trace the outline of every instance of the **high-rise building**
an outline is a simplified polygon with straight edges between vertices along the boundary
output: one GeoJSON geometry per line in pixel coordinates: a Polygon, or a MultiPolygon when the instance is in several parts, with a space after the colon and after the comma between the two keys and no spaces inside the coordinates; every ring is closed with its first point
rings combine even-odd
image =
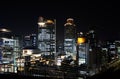
{"type": "Polygon", "coordinates": [[[4,72],[16,72],[17,70],[17,65],[16,60],[19,56],[20,50],[19,46],[20,48],[19,43],[19,42],[18,38],[1,38],[0,41],[1,42],[0,46],[1,52],[0,52],[2,56],[1,57],[1,63],[2,61],[1,66],[1,71],[4,72]],[[5,68],[4,66],[6,63],[6,67],[5,68]],[[8,67],[9,65],[9,68],[6,68],[8,67]]]}
{"type": "Polygon", "coordinates": [[[111,61],[116,59],[117,57],[117,47],[116,43],[118,42],[114,41],[107,41],[108,50],[108,54],[109,62],[111,62],[111,61]]]}
{"type": "Polygon", "coordinates": [[[23,48],[37,48],[37,35],[35,34],[32,34],[24,36],[23,41],[23,48]]]}
{"type": "Polygon", "coordinates": [[[88,54],[89,48],[89,43],[88,45],[87,40],[84,34],[82,33],[84,32],[80,32],[79,34],[78,32],[77,41],[77,58],[76,58],[78,63],[76,63],[80,66],[82,64],[86,64],[87,66],[88,62],[88,58],[89,52],[88,54]]]}
{"type": "Polygon", "coordinates": [[[89,29],[89,31],[87,37],[89,45],[89,60],[88,58],[89,62],[88,60],[89,63],[88,64],[91,69],[99,68],[101,64],[101,58],[102,60],[101,55],[101,47],[98,41],[98,37],[96,31],[96,29],[97,31],[96,26],[91,26],[89,29]]]}
{"type": "Polygon", "coordinates": [[[116,52],[118,53],[116,53],[119,59],[120,59],[120,40],[117,40],[115,41],[116,45],[116,52]]]}
{"type": "Polygon", "coordinates": [[[72,59],[76,59],[76,25],[74,23],[74,19],[70,18],[68,18],[66,23],[64,25],[64,51],[66,55],[70,55],[74,58],[72,59]]]}
{"type": "Polygon", "coordinates": [[[56,20],[54,19],[44,19],[43,17],[39,17],[38,22],[38,48],[43,55],[50,55],[52,57],[51,55],[54,55],[56,52],[56,20]]]}

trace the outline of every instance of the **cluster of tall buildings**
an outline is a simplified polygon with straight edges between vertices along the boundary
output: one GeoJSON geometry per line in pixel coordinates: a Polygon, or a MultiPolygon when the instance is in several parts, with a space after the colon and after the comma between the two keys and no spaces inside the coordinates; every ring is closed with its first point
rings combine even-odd
{"type": "Polygon", "coordinates": [[[21,37],[11,36],[11,38],[6,37],[6,35],[2,35],[5,37],[1,37],[0,40],[0,71],[3,72],[17,72],[17,69],[22,70],[23,70],[29,65],[34,65],[34,62],[38,60],[41,62],[46,58],[50,60],[46,60],[47,64],[50,65],[58,65],[60,66],[62,61],[70,57],[73,61],[77,61],[77,63],[80,67],[81,64],[85,64],[91,69],[99,68],[101,66],[106,62],[107,63],[120,57],[120,41],[118,40],[113,40],[112,42],[108,40],[109,41],[102,41],[97,38],[96,33],[97,33],[95,29],[93,28],[89,29],[87,33],[82,32],[78,32],[76,28],[77,27],[74,22],[74,19],[72,18],[68,18],[63,26],[64,26],[64,37],[63,42],[56,40],[56,31],[57,33],[56,26],[56,19],[48,19],[41,17],[39,17],[38,22],[38,27],[37,34],[30,34],[23,36],[24,35],[19,36],[21,37]]]}

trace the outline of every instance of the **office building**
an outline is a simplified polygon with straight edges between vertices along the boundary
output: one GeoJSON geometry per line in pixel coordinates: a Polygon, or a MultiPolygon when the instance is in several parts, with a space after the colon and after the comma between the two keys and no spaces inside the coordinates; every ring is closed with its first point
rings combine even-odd
{"type": "Polygon", "coordinates": [[[68,18],[66,23],[64,25],[64,51],[66,55],[71,56],[72,56],[75,61],[76,57],[76,25],[74,23],[74,19],[70,18],[68,18]]]}
{"type": "Polygon", "coordinates": [[[50,58],[54,58],[54,54],[56,53],[56,20],[52,19],[44,19],[43,17],[39,17],[38,22],[38,48],[40,51],[42,55],[48,55],[52,57],[50,58]]]}

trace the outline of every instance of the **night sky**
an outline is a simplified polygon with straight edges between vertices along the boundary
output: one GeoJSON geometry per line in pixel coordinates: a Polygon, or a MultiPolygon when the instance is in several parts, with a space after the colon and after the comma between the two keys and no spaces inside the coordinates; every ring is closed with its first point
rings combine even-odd
{"type": "Polygon", "coordinates": [[[94,2],[86,1],[79,1],[73,0],[77,2],[73,2],[72,0],[67,2],[59,1],[54,1],[50,0],[52,1],[32,2],[24,2],[14,1],[10,1],[6,3],[0,3],[0,28],[4,27],[9,29],[12,30],[13,33],[18,34],[27,34],[36,33],[38,25],[37,26],[38,18],[39,16],[43,16],[45,18],[52,18],[56,19],[57,25],[57,34],[59,34],[58,38],[61,38],[63,35],[63,26],[66,22],[66,19],[69,18],[73,18],[77,27],[77,29],[78,31],[87,32],[89,26],[96,26],[97,32],[99,36],[100,39],[120,39],[119,25],[119,8],[117,7],[118,8],[113,7],[113,2],[107,1],[108,2],[102,1],[92,1],[94,2]]]}

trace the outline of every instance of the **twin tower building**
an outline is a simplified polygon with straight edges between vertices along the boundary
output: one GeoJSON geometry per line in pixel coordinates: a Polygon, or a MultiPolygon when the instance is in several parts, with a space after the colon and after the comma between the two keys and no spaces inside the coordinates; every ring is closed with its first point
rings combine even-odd
{"type": "MultiPolygon", "coordinates": [[[[58,51],[56,51],[57,47],[56,49],[56,34],[57,36],[56,31],[57,33],[56,26],[56,20],[54,19],[49,20],[47,19],[42,18],[44,17],[39,17],[38,24],[38,48],[40,49],[41,53],[45,55],[49,55],[53,56],[54,58],[53,54],[56,54],[58,51]]],[[[63,47],[64,49],[63,50],[65,55],[68,56],[72,56],[73,60],[76,60],[77,58],[77,53],[80,53],[79,56],[82,60],[81,62],[85,62],[85,46],[83,45],[84,46],[80,45],[82,46],[79,48],[83,50],[78,52],[76,51],[80,49],[77,49],[77,36],[76,25],[74,23],[74,19],[70,18],[68,18],[66,23],[64,25],[64,36],[63,34],[64,38],[63,47]]],[[[62,30],[61,32],[63,32],[62,30]]],[[[60,53],[62,53],[61,51],[60,53]]]]}

